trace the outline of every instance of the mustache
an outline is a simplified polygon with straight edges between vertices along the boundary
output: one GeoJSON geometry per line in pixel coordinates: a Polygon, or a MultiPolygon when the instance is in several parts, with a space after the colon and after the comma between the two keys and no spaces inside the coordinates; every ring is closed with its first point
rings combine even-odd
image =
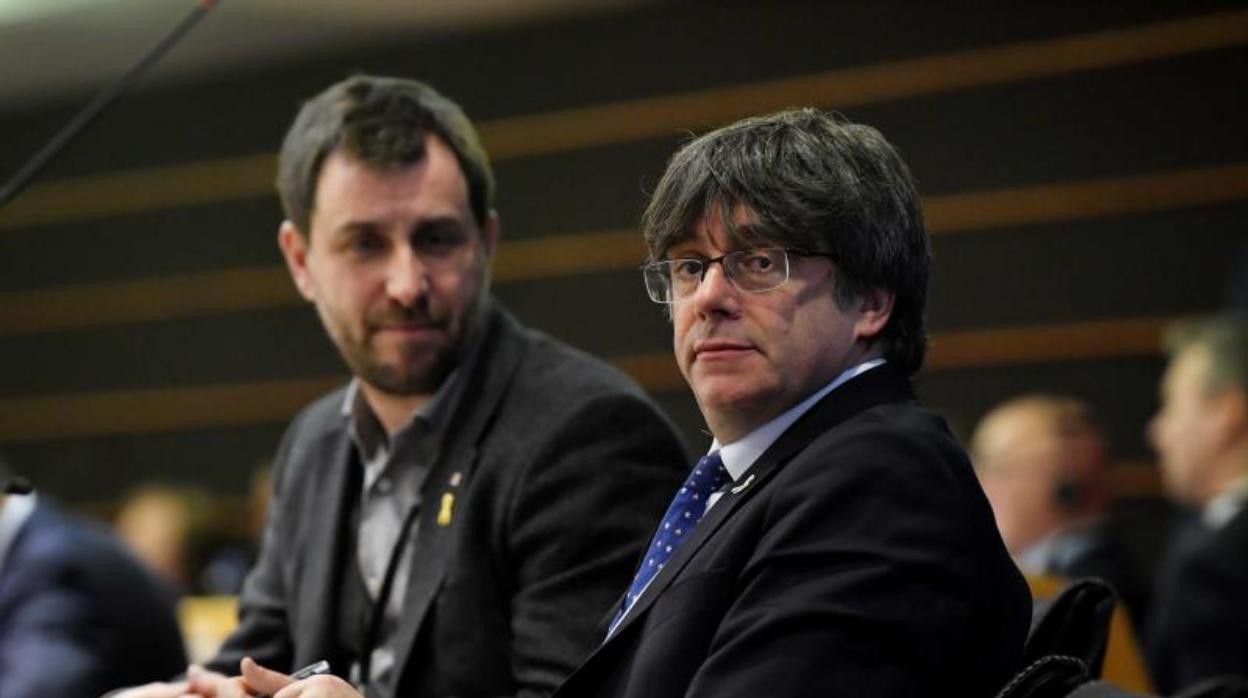
{"type": "Polygon", "coordinates": [[[746,344],[751,345],[755,342],[746,337],[742,336],[740,331],[729,331],[718,325],[692,327],[686,337],[686,343],[691,347],[701,344],[713,342],[717,343],[746,344]]]}
{"type": "Polygon", "coordinates": [[[376,330],[388,327],[403,326],[436,329],[448,329],[451,319],[448,313],[436,311],[427,304],[418,304],[410,306],[390,306],[370,313],[366,318],[368,330],[376,330]]]}

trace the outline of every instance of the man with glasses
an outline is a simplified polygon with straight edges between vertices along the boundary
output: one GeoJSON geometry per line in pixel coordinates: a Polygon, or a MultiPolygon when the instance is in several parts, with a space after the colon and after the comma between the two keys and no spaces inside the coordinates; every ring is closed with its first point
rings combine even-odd
{"type": "Polygon", "coordinates": [[[274,496],[259,558],[240,597],[240,626],[206,670],[191,670],[189,681],[139,688],[128,696],[247,695],[236,675],[245,656],[285,673],[327,659],[333,674],[319,679],[342,689],[349,681],[371,697],[548,695],[600,639],[597,624],[627,580],[652,524],[681,477],[684,452],[668,422],[632,382],[601,362],[522,326],[489,296],[489,268],[500,232],[490,165],[472,125],[456,104],[416,81],[359,76],[336,84],[303,105],[280,152],[278,184],[287,216],[277,238],[297,289],[312,304],[355,378],[348,385],[317,401],[295,418],[280,446],[273,469],[274,496]]]}
{"type": "Polygon", "coordinates": [[[917,194],[903,160],[876,130],[813,110],[793,110],[740,122],[695,139],[674,155],[642,219],[652,261],[643,268],[648,295],[671,314],[676,360],[715,439],[670,505],[601,646],[559,691],[557,696],[644,697],[993,695],[1015,670],[1030,619],[1030,597],[996,530],[989,507],[965,454],[939,417],[917,406],[909,382],[925,355],[923,318],[930,252],[917,194]]]}

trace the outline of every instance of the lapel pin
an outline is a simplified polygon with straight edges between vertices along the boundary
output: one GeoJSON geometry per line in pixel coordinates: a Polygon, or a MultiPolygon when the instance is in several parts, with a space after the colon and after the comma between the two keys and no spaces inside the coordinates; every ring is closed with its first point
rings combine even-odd
{"type": "Polygon", "coordinates": [[[451,525],[454,503],[454,495],[449,492],[442,494],[440,506],[436,521],[439,526],[447,526],[451,525]]]}
{"type": "Polygon", "coordinates": [[[751,474],[746,480],[739,485],[731,488],[731,494],[739,494],[747,489],[752,483],[756,475],[751,474]]]}

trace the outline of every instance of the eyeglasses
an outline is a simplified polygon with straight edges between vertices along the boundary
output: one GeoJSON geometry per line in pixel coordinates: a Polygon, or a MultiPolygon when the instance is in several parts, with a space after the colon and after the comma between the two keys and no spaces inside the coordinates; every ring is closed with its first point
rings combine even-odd
{"type": "Polygon", "coordinates": [[[727,279],[738,290],[753,293],[763,293],[782,286],[789,278],[789,255],[831,257],[831,254],[772,248],[735,251],[712,259],[685,258],[655,261],[642,266],[644,281],[650,299],[656,303],[669,304],[692,295],[701,283],[712,264],[720,263],[727,279]]]}

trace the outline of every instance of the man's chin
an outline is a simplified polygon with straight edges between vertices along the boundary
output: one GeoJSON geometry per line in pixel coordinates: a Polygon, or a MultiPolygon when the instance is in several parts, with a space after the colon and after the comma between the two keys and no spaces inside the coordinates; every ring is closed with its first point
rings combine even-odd
{"type": "Polygon", "coordinates": [[[392,374],[361,376],[363,380],[375,389],[385,394],[404,398],[408,397],[425,396],[435,393],[440,386],[441,381],[425,375],[409,376],[397,376],[392,374]]]}

